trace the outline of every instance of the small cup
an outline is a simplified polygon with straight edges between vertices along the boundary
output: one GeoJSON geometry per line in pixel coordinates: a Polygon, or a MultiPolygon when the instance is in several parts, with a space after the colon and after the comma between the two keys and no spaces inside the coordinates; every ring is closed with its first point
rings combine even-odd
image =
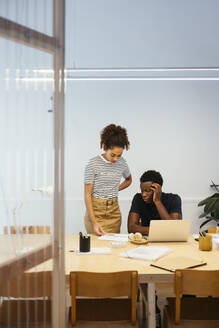
{"type": "Polygon", "coordinates": [[[81,234],[80,233],[79,240],[79,251],[82,252],[90,252],[90,236],[85,235],[87,236],[85,236],[81,234]]]}
{"type": "Polygon", "coordinates": [[[212,249],[212,236],[207,234],[206,236],[199,236],[199,249],[203,251],[211,251],[212,249]]]}

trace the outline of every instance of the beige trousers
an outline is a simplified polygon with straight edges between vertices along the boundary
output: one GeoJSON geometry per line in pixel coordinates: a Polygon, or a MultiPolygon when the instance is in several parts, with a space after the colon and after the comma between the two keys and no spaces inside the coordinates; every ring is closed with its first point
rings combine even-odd
{"type": "MultiPolygon", "coordinates": [[[[121,214],[118,202],[118,198],[117,197],[110,199],[106,199],[92,198],[92,202],[95,215],[97,221],[102,227],[105,233],[118,233],[120,232],[121,220],[121,214]]],[[[84,219],[84,221],[87,233],[93,233],[93,226],[90,219],[88,215],[88,212],[86,211],[84,219]]]]}

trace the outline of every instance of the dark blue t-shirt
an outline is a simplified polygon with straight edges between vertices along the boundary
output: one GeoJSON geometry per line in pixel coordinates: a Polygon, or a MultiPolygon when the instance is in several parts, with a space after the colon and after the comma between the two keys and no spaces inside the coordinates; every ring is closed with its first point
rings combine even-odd
{"type": "MultiPolygon", "coordinates": [[[[139,214],[142,226],[149,226],[150,224],[150,220],[160,219],[160,217],[156,207],[154,203],[145,203],[145,202],[142,197],[141,193],[137,193],[133,198],[131,207],[130,212],[134,212],[139,214]]],[[[161,197],[161,201],[164,206],[169,214],[173,213],[177,213],[181,214],[182,213],[181,208],[181,199],[177,194],[167,193],[162,192],[161,197]]]]}

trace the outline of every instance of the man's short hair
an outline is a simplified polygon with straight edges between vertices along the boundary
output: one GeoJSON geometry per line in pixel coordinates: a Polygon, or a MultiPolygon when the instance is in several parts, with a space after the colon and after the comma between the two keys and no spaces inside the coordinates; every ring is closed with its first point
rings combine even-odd
{"type": "Polygon", "coordinates": [[[163,179],[161,175],[158,171],[153,170],[149,170],[145,172],[144,172],[140,178],[140,182],[142,183],[143,182],[152,181],[153,183],[157,183],[162,186],[163,184],[163,179]]]}

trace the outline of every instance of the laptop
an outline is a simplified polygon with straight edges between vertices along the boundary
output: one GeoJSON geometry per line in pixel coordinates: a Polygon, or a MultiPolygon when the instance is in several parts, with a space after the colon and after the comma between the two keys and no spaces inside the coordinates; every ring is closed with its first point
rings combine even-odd
{"type": "Polygon", "coordinates": [[[163,242],[180,241],[182,242],[187,241],[190,234],[191,220],[151,220],[150,223],[149,230],[148,241],[153,242],[163,242]]]}

